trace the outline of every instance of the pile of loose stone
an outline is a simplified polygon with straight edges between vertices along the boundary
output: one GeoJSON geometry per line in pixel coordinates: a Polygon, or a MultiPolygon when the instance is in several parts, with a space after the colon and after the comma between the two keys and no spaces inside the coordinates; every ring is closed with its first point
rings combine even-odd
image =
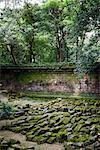
{"type": "Polygon", "coordinates": [[[22,146],[21,142],[18,140],[13,139],[15,138],[11,139],[7,140],[8,139],[4,139],[4,137],[0,136],[0,150],[34,150],[35,149],[34,146],[30,146],[26,148],[24,147],[26,146],[22,146]]]}
{"type": "Polygon", "coordinates": [[[6,127],[6,129],[8,129],[17,133],[21,133],[27,136],[27,140],[36,142],[39,144],[46,143],[50,143],[50,144],[58,142],[60,143],[64,143],[65,148],[66,150],[71,148],[74,149],[86,148],[89,149],[96,148],[94,149],[99,150],[100,146],[100,101],[98,100],[81,100],[73,98],[73,99],[70,98],[66,99],[59,99],[48,102],[44,104],[40,103],[42,104],[27,105],[23,107],[18,109],[10,119],[11,119],[11,125],[6,127]]]}

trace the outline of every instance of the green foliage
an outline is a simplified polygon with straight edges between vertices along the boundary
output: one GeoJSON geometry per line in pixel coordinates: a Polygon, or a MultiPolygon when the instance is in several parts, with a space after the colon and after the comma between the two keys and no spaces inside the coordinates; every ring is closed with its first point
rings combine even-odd
{"type": "Polygon", "coordinates": [[[99,36],[97,33],[95,36],[91,37],[88,43],[84,44],[84,46],[83,46],[81,54],[79,59],[76,63],[76,71],[81,74],[90,72],[92,68],[92,67],[98,60],[100,56],[100,50],[99,52],[100,46],[99,36]]]}
{"type": "Polygon", "coordinates": [[[12,111],[13,113],[13,110],[11,106],[7,103],[1,103],[0,106],[0,118],[2,118],[3,119],[8,117],[11,113],[12,111]]]}
{"type": "Polygon", "coordinates": [[[99,59],[100,55],[99,49],[100,47],[99,37],[100,15],[100,9],[99,11],[100,2],[97,0],[85,0],[81,1],[67,0],[46,0],[42,5],[26,3],[23,7],[15,9],[7,8],[1,11],[0,18],[0,50],[1,64],[28,65],[33,65],[31,66],[48,63],[51,64],[60,62],[64,62],[67,64],[72,63],[76,63],[76,71],[79,73],[89,72],[91,70],[91,66],[99,59]]]}
{"type": "Polygon", "coordinates": [[[17,20],[20,16],[19,12],[11,10],[7,9],[9,10],[4,11],[1,16],[2,16],[1,22],[0,35],[0,46],[1,56],[2,60],[1,58],[1,63],[10,64],[10,63],[13,64],[19,64],[23,62],[24,62],[24,57],[26,53],[26,49],[24,48],[23,41],[24,43],[22,35],[19,31],[19,26],[17,20]],[[4,62],[4,57],[6,58],[6,62],[4,62]],[[8,47],[9,45],[9,49],[8,47]]]}

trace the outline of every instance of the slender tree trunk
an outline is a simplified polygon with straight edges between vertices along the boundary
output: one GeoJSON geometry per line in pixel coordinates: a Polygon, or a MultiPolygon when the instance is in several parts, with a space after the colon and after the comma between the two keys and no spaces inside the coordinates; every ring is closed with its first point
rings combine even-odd
{"type": "Polygon", "coordinates": [[[57,56],[57,62],[62,62],[62,45],[61,36],[59,32],[59,28],[56,24],[56,42],[57,56]]]}
{"type": "Polygon", "coordinates": [[[30,49],[29,60],[31,64],[32,62],[32,49],[30,49]]]}
{"type": "Polygon", "coordinates": [[[76,54],[76,62],[78,60],[79,50],[79,46],[78,48],[79,44],[79,41],[77,36],[76,43],[76,48],[77,46],[76,54]]]}
{"type": "Polygon", "coordinates": [[[66,42],[64,42],[64,48],[67,54],[66,58],[67,60],[68,63],[69,61],[69,49],[66,44],[66,42]]]}
{"type": "MultiPolygon", "coordinates": [[[[66,32],[65,34],[62,27],[62,40],[63,48],[67,55],[66,54],[67,62],[69,61],[69,48],[67,47],[65,38],[66,32]]],[[[63,60],[65,59],[64,57],[63,60]]]]}
{"type": "Polygon", "coordinates": [[[59,34],[59,30],[56,24],[55,25],[56,33],[55,31],[56,37],[56,45],[57,55],[56,53],[57,62],[61,62],[61,52],[60,45],[59,34]]]}
{"type": "Polygon", "coordinates": [[[29,62],[32,63],[33,56],[32,43],[31,41],[29,44],[29,50],[30,48],[29,55],[29,62]]]}
{"type": "Polygon", "coordinates": [[[33,62],[35,63],[36,62],[35,57],[37,55],[33,54],[33,62]]]}
{"type": "Polygon", "coordinates": [[[7,45],[7,48],[12,58],[14,65],[17,65],[17,61],[15,56],[13,52],[13,49],[9,46],[11,45],[7,45]]]}

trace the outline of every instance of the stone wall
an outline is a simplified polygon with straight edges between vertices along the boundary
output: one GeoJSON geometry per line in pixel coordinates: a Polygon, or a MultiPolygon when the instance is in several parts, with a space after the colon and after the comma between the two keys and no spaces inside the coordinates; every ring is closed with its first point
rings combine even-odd
{"type": "Polygon", "coordinates": [[[75,74],[71,70],[70,72],[66,70],[67,71],[57,72],[58,71],[54,72],[55,71],[49,72],[36,71],[27,72],[27,70],[23,72],[13,72],[8,70],[1,72],[1,82],[2,86],[1,87],[2,89],[15,90],[20,90],[37,91],[55,92],[56,92],[77,93],[75,94],[86,93],[91,93],[100,94],[100,70],[98,70],[94,72],[91,73],[91,75],[86,75],[86,73],[82,79],[78,79],[75,74]],[[27,78],[27,83],[26,81],[27,78]]]}

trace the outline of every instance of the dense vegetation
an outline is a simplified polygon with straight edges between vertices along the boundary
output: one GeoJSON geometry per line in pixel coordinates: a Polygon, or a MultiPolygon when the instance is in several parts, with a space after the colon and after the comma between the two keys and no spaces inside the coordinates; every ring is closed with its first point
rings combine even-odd
{"type": "Polygon", "coordinates": [[[100,44],[99,38],[100,32],[99,34],[100,20],[100,4],[99,0],[46,0],[44,3],[38,4],[25,3],[24,7],[17,8],[14,2],[13,8],[7,7],[2,10],[0,14],[0,46],[1,64],[18,65],[29,65],[52,64],[60,63],[71,64],[76,64],[77,71],[81,72],[85,71],[85,72],[89,70],[90,66],[94,64],[99,58],[100,50],[99,52],[100,44]]]}
{"type": "Polygon", "coordinates": [[[98,69],[100,58],[100,39],[99,41],[100,33],[100,0],[0,0],[0,54],[1,76],[0,87],[0,150],[26,150],[30,149],[35,150],[48,150],[52,149],[56,150],[83,149],[91,149],[100,150],[100,94],[99,69],[98,69]],[[95,70],[91,73],[92,66],[95,66],[95,70]],[[73,73],[74,69],[78,75],[73,73]],[[82,77],[81,75],[85,76],[79,79],[78,77],[82,77]],[[90,73],[88,77],[88,72],[90,73]]]}

